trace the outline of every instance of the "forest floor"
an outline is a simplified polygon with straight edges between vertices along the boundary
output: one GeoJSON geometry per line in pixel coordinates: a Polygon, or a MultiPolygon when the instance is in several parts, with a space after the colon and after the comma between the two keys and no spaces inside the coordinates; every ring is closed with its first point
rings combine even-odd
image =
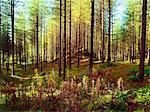
{"type": "Polygon", "coordinates": [[[90,77],[88,74],[89,67],[89,63],[88,59],[82,59],[79,68],[77,68],[77,62],[73,63],[70,71],[67,66],[66,80],[64,82],[62,78],[58,76],[58,66],[57,62],[54,62],[52,70],[52,63],[48,63],[47,67],[42,69],[43,71],[38,70],[34,70],[33,66],[27,66],[27,72],[16,69],[16,76],[12,77],[4,75],[0,80],[1,85],[0,88],[1,93],[0,102],[0,111],[6,110],[8,111],[12,110],[14,111],[18,110],[19,111],[23,110],[28,111],[36,111],[40,109],[43,111],[54,111],[88,112],[94,111],[97,112],[102,111],[111,112],[109,111],[116,112],[122,112],[127,111],[131,112],[136,110],[142,112],[149,112],[150,108],[150,66],[145,66],[145,76],[143,81],[138,80],[139,67],[137,64],[117,63],[109,63],[111,64],[103,63],[98,63],[93,65],[93,73],[90,77]],[[121,87],[117,84],[121,83],[121,87]],[[107,101],[104,100],[106,96],[107,101]],[[122,78],[121,82],[118,81],[122,78]],[[112,104],[115,107],[111,107],[112,104]],[[44,104],[47,102],[49,104],[44,104]]]}

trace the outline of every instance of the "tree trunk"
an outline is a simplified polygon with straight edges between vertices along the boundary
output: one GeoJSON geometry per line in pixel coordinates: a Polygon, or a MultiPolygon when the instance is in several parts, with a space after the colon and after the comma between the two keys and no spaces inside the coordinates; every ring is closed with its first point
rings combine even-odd
{"type": "Polygon", "coordinates": [[[43,56],[42,58],[42,51],[43,53],[42,48],[42,39],[43,41],[42,37],[43,35],[42,30],[43,32],[42,27],[42,23],[43,25],[42,20],[42,13],[41,16],[41,67],[40,68],[42,73],[43,67],[43,63],[42,65],[43,58],[42,60],[43,56]]]}
{"type": "Polygon", "coordinates": [[[45,18],[44,21],[44,47],[43,45],[44,49],[44,55],[43,53],[44,61],[44,69],[46,66],[46,31],[45,18]]]}
{"type": "MultiPolygon", "coordinates": [[[[2,15],[1,12],[1,8],[2,4],[1,6],[1,0],[0,1],[0,39],[1,43],[2,44],[3,40],[2,42],[2,37],[1,26],[1,22],[2,18],[1,20],[2,15]]],[[[1,53],[2,55],[2,45],[1,45],[0,46],[0,76],[2,72],[2,65],[1,67],[2,58],[1,53]]]]}
{"type": "Polygon", "coordinates": [[[63,78],[65,81],[66,73],[66,0],[64,0],[64,44],[63,53],[64,57],[63,55],[64,59],[64,74],[63,78]]]}
{"type": "Polygon", "coordinates": [[[81,49],[81,0],[80,2],[80,9],[79,22],[79,34],[78,38],[79,36],[78,40],[79,44],[78,42],[78,63],[77,67],[79,68],[80,67],[80,63],[81,53],[82,52],[81,49]]]}
{"type": "MultiPolygon", "coordinates": [[[[6,27],[7,31],[7,40],[6,45],[7,43],[6,47],[7,46],[6,48],[7,56],[6,69],[7,67],[7,75],[9,75],[9,66],[10,52],[10,45],[9,40],[10,42],[8,31],[9,31],[8,28],[8,22],[7,24],[7,29],[6,27]]],[[[13,67],[12,70],[12,75],[14,75],[13,72],[13,67]]]]}
{"type": "Polygon", "coordinates": [[[61,76],[61,48],[62,50],[61,43],[61,35],[62,37],[61,32],[62,24],[61,26],[62,22],[61,23],[62,19],[62,0],[60,0],[60,37],[59,41],[60,39],[59,44],[59,53],[60,51],[59,56],[60,54],[59,61],[59,76],[61,76]]]}
{"type": "Polygon", "coordinates": [[[108,34],[108,60],[107,60],[109,64],[111,60],[111,54],[110,50],[111,52],[110,48],[111,50],[110,45],[111,44],[110,41],[111,33],[110,35],[111,31],[111,5],[110,0],[108,0],[108,4],[109,10],[108,8],[109,12],[108,10],[109,14],[109,21],[108,34]]]}
{"type": "Polygon", "coordinates": [[[70,1],[70,21],[69,26],[70,30],[69,41],[69,69],[71,69],[71,35],[72,37],[71,32],[72,32],[71,29],[71,16],[72,18],[71,9],[71,0],[70,1]]]}
{"type": "Polygon", "coordinates": [[[104,63],[105,59],[105,33],[104,30],[105,32],[104,25],[104,0],[102,0],[102,63],[104,63]]]}
{"type": "Polygon", "coordinates": [[[142,16],[142,32],[141,43],[141,47],[140,62],[140,75],[139,76],[140,80],[143,80],[144,78],[144,68],[145,54],[145,48],[146,34],[146,18],[147,4],[147,0],[143,0],[142,16]]]}
{"type": "Polygon", "coordinates": [[[79,22],[79,30],[78,43],[78,65],[77,66],[79,69],[80,65],[80,47],[81,43],[80,45],[81,40],[80,33],[80,29],[81,25],[80,24],[80,20],[79,22]]]}
{"type": "Polygon", "coordinates": [[[12,28],[12,74],[13,76],[15,72],[14,65],[14,0],[11,0],[11,20],[12,24],[11,22],[12,28]]]}
{"type": "Polygon", "coordinates": [[[39,11],[38,10],[40,9],[37,9],[36,22],[36,66],[34,67],[39,68],[39,64],[38,66],[39,60],[39,39],[38,35],[39,31],[39,11]]]}
{"type": "Polygon", "coordinates": [[[26,50],[26,40],[25,27],[25,17],[24,19],[24,53],[25,65],[25,72],[26,70],[27,59],[26,50]]]}
{"type": "Polygon", "coordinates": [[[4,38],[4,32],[5,32],[3,28],[2,42],[2,53],[3,51],[2,56],[2,60],[3,68],[5,65],[5,48],[4,41],[5,43],[4,38]]]}
{"type": "Polygon", "coordinates": [[[90,49],[90,69],[89,74],[91,75],[92,74],[93,60],[93,41],[94,27],[94,0],[92,0],[91,3],[91,41],[90,46],[91,44],[90,49]]]}

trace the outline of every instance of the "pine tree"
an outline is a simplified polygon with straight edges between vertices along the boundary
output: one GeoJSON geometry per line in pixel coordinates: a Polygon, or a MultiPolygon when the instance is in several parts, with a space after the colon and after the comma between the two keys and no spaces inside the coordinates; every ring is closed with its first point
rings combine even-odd
{"type": "Polygon", "coordinates": [[[145,54],[145,48],[146,34],[146,19],[147,5],[147,0],[143,0],[142,15],[142,32],[141,43],[141,47],[140,62],[140,73],[139,77],[142,81],[144,78],[144,68],[145,54]]]}

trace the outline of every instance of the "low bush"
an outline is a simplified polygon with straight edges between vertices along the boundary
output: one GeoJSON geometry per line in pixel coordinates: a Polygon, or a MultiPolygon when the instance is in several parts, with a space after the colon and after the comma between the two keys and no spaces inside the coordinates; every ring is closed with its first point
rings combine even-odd
{"type": "Polygon", "coordinates": [[[141,88],[140,88],[134,91],[133,92],[134,96],[135,94],[135,101],[139,103],[143,103],[141,104],[145,103],[143,104],[148,105],[150,104],[150,86],[146,86],[141,88]]]}
{"type": "Polygon", "coordinates": [[[148,76],[150,76],[150,69],[146,68],[144,71],[144,73],[148,76]]]}
{"type": "Polygon", "coordinates": [[[132,75],[136,75],[139,71],[139,69],[135,67],[133,67],[129,69],[128,72],[132,74],[132,75]]]}
{"type": "Polygon", "coordinates": [[[129,76],[127,79],[127,81],[130,80],[134,81],[138,81],[139,79],[139,77],[138,76],[134,74],[134,75],[129,76]]]}
{"type": "Polygon", "coordinates": [[[104,68],[117,66],[117,64],[115,63],[109,62],[111,63],[105,63],[99,66],[99,68],[104,68]]]}

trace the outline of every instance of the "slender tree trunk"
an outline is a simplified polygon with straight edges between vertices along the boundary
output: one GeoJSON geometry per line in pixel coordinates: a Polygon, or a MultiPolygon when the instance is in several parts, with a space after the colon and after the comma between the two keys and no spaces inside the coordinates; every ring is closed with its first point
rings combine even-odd
{"type": "Polygon", "coordinates": [[[69,41],[69,69],[71,69],[71,38],[72,34],[71,23],[72,23],[71,20],[72,16],[71,7],[72,9],[71,4],[71,0],[70,1],[70,21],[69,25],[71,26],[69,26],[70,30],[69,41]]]}
{"type": "Polygon", "coordinates": [[[41,70],[42,73],[43,69],[43,64],[42,63],[43,59],[42,54],[43,50],[42,52],[42,44],[43,46],[42,41],[43,43],[42,39],[43,41],[42,37],[43,35],[42,30],[43,32],[42,27],[42,23],[43,25],[42,20],[42,13],[41,16],[41,68],[40,66],[41,70]]]}
{"type": "Polygon", "coordinates": [[[44,55],[43,53],[44,61],[44,69],[46,66],[46,30],[45,26],[46,28],[45,23],[45,18],[44,20],[44,47],[43,45],[44,49],[44,55]]]}
{"type": "Polygon", "coordinates": [[[39,11],[38,10],[40,9],[37,9],[36,22],[36,64],[35,68],[39,68],[39,64],[38,66],[39,60],[39,39],[38,35],[39,31],[39,11]]]}
{"type": "Polygon", "coordinates": [[[84,24],[84,32],[83,36],[84,42],[84,53],[85,51],[85,38],[86,34],[85,36],[86,32],[86,24],[84,24]]]}
{"type": "Polygon", "coordinates": [[[111,35],[111,5],[110,0],[108,0],[108,3],[109,7],[108,5],[109,9],[109,21],[108,34],[108,60],[107,60],[109,64],[111,60],[111,51],[110,53],[111,50],[110,45],[111,47],[110,43],[111,45],[110,41],[111,35]]]}
{"type": "Polygon", "coordinates": [[[53,25],[53,21],[52,23],[52,34],[51,47],[51,57],[52,65],[52,69],[54,66],[54,36],[53,25]]]}
{"type": "MultiPolygon", "coordinates": [[[[7,39],[6,46],[7,58],[6,66],[7,70],[7,75],[9,75],[9,65],[10,53],[10,43],[9,42],[10,38],[9,40],[8,27],[8,22],[7,25],[7,29],[6,27],[7,31],[7,39]]],[[[12,69],[13,69],[13,68],[12,67],[12,69]]],[[[12,71],[12,73],[13,73],[13,72],[12,71]]]]}
{"type": "Polygon", "coordinates": [[[105,59],[105,35],[104,22],[104,0],[102,0],[102,63],[104,63],[105,59]]]}
{"type": "Polygon", "coordinates": [[[63,78],[65,81],[66,73],[66,0],[64,0],[64,47],[63,51],[64,59],[64,74],[63,78]]]}
{"type": "Polygon", "coordinates": [[[139,76],[140,80],[143,80],[144,78],[144,68],[145,54],[145,48],[146,34],[146,18],[147,4],[147,0],[143,0],[142,16],[142,32],[141,43],[141,47],[140,62],[140,75],[139,76]]]}
{"type": "Polygon", "coordinates": [[[2,41],[3,43],[2,38],[1,25],[1,23],[2,17],[1,19],[2,15],[1,12],[1,8],[2,4],[1,6],[1,0],[0,1],[0,39],[1,43],[0,48],[0,76],[2,72],[2,65],[1,67],[2,58],[1,53],[2,55],[2,41]]]}
{"type": "Polygon", "coordinates": [[[4,28],[3,29],[2,42],[2,53],[3,51],[2,59],[3,68],[5,65],[5,45],[4,42],[5,44],[4,38],[4,34],[5,36],[4,31],[5,33],[4,28]]]}
{"type": "Polygon", "coordinates": [[[14,0],[11,0],[11,20],[12,24],[11,22],[12,28],[12,74],[13,76],[15,72],[14,63],[14,0]]]}
{"type": "Polygon", "coordinates": [[[134,62],[135,54],[135,28],[134,23],[135,25],[134,18],[134,11],[133,14],[133,43],[132,48],[133,46],[132,51],[132,64],[134,62]]]}
{"type": "Polygon", "coordinates": [[[87,27],[87,36],[86,34],[87,42],[86,40],[87,46],[87,52],[88,50],[88,40],[89,42],[88,38],[89,40],[88,33],[88,25],[87,27]]]}
{"type": "Polygon", "coordinates": [[[78,38],[79,36],[78,40],[79,44],[78,42],[78,64],[77,66],[79,69],[80,65],[80,44],[81,46],[80,41],[81,43],[80,38],[80,25],[81,27],[80,22],[79,20],[79,34],[78,38]]]}
{"type": "Polygon", "coordinates": [[[80,67],[80,63],[81,53],[82,52],[81,49],[81,0],[80,2],[80,9],[79,22],[79,37],[78,35],[79,39],[78,37],[79,44],[78,42],[78,63],[77,67],[79,68],[80,67]]]}
{"type": "Polygon", "coordinates": [[[91,3],[91,41],[90,46],[91,44],[90,49],[91,49],[90,52],[90,70],[89,74],[92,74],[93,60],[93,42],[94,28],[94,0],[92,0],[91,3]]]}
{"type": "MultiPolygon", "coordinates": [[[[21,52],[21,46],[20,45],[18,46],[19,47],[19,64],[21,68],[21,65],[22,63],[21,63],[22,62],[22,52],[21,52]]],[[[20,44],[20,43],[19,43],[20,44]]]]}
{"type": "Polygon", "coordinates": [[[26,70],[27,59],[26,50],[26,39],[25,26],[25,17],[24,19],[24,53],[25,65],[25,72],[26,70]]]}
{"type": "Polygon", "coordinates": [[[60,53],[59,62],[59,76],[61,76],[61,65],[62,67],[61,62],[61,52],[62,48],[61,43],[62,37],[61,32],[62,34],[62,28],[61,30],[62,26],[61,23],[62,25],[62,0],[60,0],[60,36],[59,41],[60,39],[59,44],[59,53],[60,51],[59,55],[60,53]]]}
{"type": "MultiPolygon", "coordinates": [[[[76,28],[76,51],[78,50],[78,28],[76,28]]],[[[74,52],[76,53],[78,52],[74,52]]]]}

